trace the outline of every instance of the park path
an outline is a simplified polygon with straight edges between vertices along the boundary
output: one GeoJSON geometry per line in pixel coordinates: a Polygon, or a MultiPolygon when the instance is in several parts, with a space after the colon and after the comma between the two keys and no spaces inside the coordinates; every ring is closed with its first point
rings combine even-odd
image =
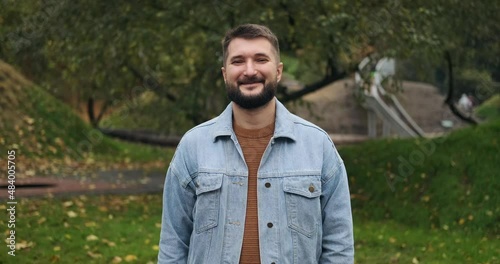
{"type": "MultiPolygon", "coordinates": [[[[112,170],[103,170],[95,172],[79,172],[75,175],[71,176],[66,175],[56,176],[47,175],[16,179],[15,186],[15,198],[52,197],[65,197],[77,195],[125,194],[162,193],[165,178],[166,168],[164,170],[152,170],[134,169],[112,170]]],[[[340,134],[329,134],[337,147],[359,143],[368,139],[368,137],[360,135],[340,134]]],[[[6,189],[6,186],[2,186],[5,191],[0,192],[0,200],[5,200],[9,198],[9,194],[6,189]]]]}
{"type": "MultiPolygon", "coordinates": [[[[16,180],[15,199],[35,197],[62,197],[78,195],[122,194],[162,193],[165,176],[165,171],[154,171],[148,172],[141,170],[113,170],[111,171],[101,171],[87,175],[82,175],[59,177],[52,177],[48,176],[38,177],[34,177],[16,180]]],[[[8,199],[9,192],[0,192],[0,200],[8,199]]]]}

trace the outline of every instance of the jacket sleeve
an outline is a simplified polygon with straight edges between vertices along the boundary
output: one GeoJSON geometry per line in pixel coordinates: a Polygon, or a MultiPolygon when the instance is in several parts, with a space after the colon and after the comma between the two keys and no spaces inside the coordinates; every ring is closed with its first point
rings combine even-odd
{"type": "Polygon", "coordinates": [[[162,264],[167,263],[187,263],[190,239],[193,228],[193,217],[192,213],[196,198],[193,188],[193,184],[182,154],[182,150],[179,147],[170,165],[166,176],[163,195],[163,208],[161,229],[159,247],[158,263],[162,264]]]}
{"type": "Polygon", "coordinates": [[[331,141],[325,145],[325,153],[324,158],[321,201],[322,211],[322,227],[323,231],[322,244],[322,251],[319,263],[354,263],[354,244],[352,215],[347,175],[343,162],[331,141]]]}

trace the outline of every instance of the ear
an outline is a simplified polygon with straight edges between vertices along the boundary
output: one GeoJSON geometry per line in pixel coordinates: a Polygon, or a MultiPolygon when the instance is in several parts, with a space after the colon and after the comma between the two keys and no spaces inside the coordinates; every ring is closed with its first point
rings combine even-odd
{"type": "Polygon", "coordinates": [[[281,80],[283,69],[284,66],[282,62],[281,61],[278,65],[277,70],[277,81],[279,82],[281,80]]]}
{"type": "Polygon", "coordinates": [[[226,76],[226,71],[224,67],[221,67],[222,74],[224,79],[224,81],[225,83],[227,79],[226,76]]]}

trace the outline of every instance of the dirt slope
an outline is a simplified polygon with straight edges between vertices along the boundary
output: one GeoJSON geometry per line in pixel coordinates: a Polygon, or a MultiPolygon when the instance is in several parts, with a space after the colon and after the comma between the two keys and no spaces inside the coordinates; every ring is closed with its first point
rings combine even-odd
{"type": "MultiPolygon", "coordinates": [[[[353,94],[354,88],[354,84],[352,79],[344,79],[329,85],[323,89],[310,94],[304,97],[304,101],[310,103],[309,107],[312,111],[312,113],[306,105],[291,105],[290,107],[297,114],[317,124],[328,132],[335,134],[356,134],[367,135],[367,115],[366,111],[356,100],[353,94]]],[[[403,84],[403,92],[397,96],[401,103],[409,114],[422,129],[427,133],[435,133],[444,132],[445,130],[441,125],[441,121],[445,119],[453,120],[456,128],[465,125],[451,113],[447,106],[443,104],[444,100],[444,96],[440,95],[436,87],[428,84],[404,81],[403,84]]]]}

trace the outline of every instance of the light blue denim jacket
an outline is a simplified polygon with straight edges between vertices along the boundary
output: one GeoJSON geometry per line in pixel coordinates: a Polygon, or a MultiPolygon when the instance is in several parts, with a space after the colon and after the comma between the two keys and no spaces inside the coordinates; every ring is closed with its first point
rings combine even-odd
{"type": "MultiPolygon", "coordinates": [[[[347,177],[344,165],[329,136],[318,127],[290,113],[277,99],[276,110],[275,131],[262,157],[257,179],[259,232],[261,263],[270,264],[300,263],[353,263],[353,228],[347,177]]],[[[248,171],[241,148],[232,127],[232,103],[220,116],[197,126],[186,133],[180,143],[167,171],[164,193],[162,223],[158,263],[239,263],[245,223],[248,171]]]]}

